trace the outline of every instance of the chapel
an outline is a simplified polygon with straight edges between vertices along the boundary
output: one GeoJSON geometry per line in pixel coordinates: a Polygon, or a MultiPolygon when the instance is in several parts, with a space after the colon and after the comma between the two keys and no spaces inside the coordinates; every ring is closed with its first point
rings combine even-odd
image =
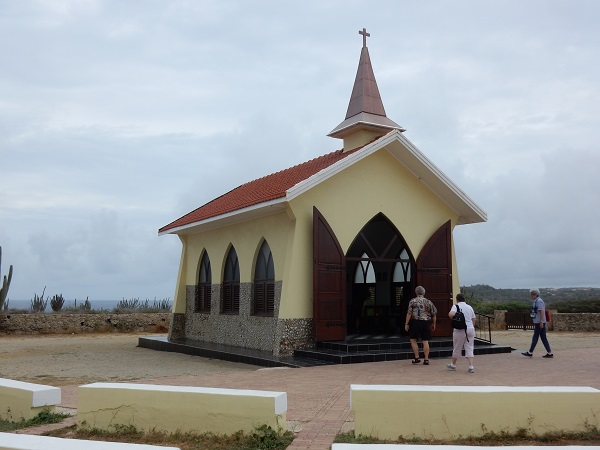
{"type": "Polygon", "coordinates": [[[401,126],[387,117],[374,74],[366,41],[369,35],[364,28],[360,33],[363,40],[357,71],[345,119],[327,135],[341,141],[341,148],[303,163],[243,184],[160,228],[159,235],[176,234],[182,245],[169,339],[191,339],[271,352],[275,355],[288,355],[297,349],[310,347],[320,341],[340,341],[359,333],[403,336],[407,306],[417,284],[425,287],[427,296],[438,308],[437,336],[451,336],[452,331],[447,314],[460,287],[452,232],[456,226],[487,221],[486,213],[413,144],[407,139],[401,126]]]}

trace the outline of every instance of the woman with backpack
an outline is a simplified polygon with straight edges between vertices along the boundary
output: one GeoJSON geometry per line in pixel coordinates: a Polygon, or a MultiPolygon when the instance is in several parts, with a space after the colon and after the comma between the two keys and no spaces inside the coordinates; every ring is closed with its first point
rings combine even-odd
{"type": "Polygon", "coordinates": [[[468,372],[473,373],[476,371],[473,365],[474,353],[474,343],[476,318],[475,313],[472,307],[466,303],[464,295],[460,293],[456,295],[456,304],[452,306],[449,315],[451,321],[456,323],[453,333],[453,347],[452,362],[446,366],[450,370],[456,370],[456,363],[461,354],[464,347],[466,357],[469,363],[468,372]],[[460,320],[453,320],[456,316],[460,320]]]}

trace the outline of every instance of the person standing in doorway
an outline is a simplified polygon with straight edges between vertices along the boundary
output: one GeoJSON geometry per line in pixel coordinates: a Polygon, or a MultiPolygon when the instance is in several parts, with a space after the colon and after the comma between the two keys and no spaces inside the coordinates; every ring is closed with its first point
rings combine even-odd
{"type": "Polygon", "coordinates": [[[424,356],[423,365],[429,365],[429,341],[431,338],[431,333],[436,327],[436,320],[437,310],[434,304],[428,299],[424,297],[425,289],[421,286],[417,286],[415,290],[417,297],[410,300],[406,316],[405,325],[405,331],[409,332],[410,343],[414,354],[413,364],[417,364],[421,362],[419,358],[419,347],[417,341],[420,338],[422,342],[424,356]]]}
{"type": "Polygon", "coordinates": [[[531,289],[530,293],[532,300],[532,306],[531,315],[534,326],[534,332],[529,350],[527,352],[523,352],[522,355],[530,358],[533,356],[533,352],[540,337],[547,353],[542,357],[547,358],[553,358],[554,356],[552,353],[551,348],[546,335],[546,330],[547,326],[545,313],[546,307],[544,302],[540,295],[539,289],[531,289]]]}
{"type": "Polygon", "coordinates": [[[474,356],[474,344],[475,334],[476,316],[472,307],[466,303],[464,295],[460,293],[456,295],[456,304],[452,306],[448,316],[452,319],[457,313],[459,309],[464,316],[467,329],[454,329],[453,334],[453,345],[452,362],[446,366],[451,370],[456,370],[456,364],[458,359],[462,354],[463,347],[465,352],[465,356],[469,362],[468,373],[474,373],[475,369],[473,364],[474,356]]]}
{"type": "Polygon", "coordinates": [[[376,315],[375,306],[375,301],[373,296],[371,292],[367,290],[363,303],[360,316],[357,320],[359,323],[358,330],[363,333],[367,333],[373,331],[376,327],[374,321],[376,315]]]}

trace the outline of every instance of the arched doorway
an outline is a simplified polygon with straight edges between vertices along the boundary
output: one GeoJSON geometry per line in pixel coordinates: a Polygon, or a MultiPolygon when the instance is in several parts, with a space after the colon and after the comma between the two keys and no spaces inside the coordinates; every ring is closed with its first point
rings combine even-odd
{"type": "Polygon", "coordinates": [[[404,334],[404,319],[413,288],[412,283],[415,265],[414,259],[401,234],[383,213],[379,213],[364,226],[355,238],[346,255],[347,278],[346,285],[347,300],[348,334],[404,334]]]}

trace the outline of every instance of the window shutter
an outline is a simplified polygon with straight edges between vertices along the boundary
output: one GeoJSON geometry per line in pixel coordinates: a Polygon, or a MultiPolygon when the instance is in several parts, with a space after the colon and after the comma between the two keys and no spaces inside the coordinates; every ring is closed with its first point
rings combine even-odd
{"type": "Polygon", "coordinates": [[[240,304],[239,300],[240,292],[240,287],[239,283],[235,283],[232,287],[233,287],[232,312],[239,312],[239,308],[240,304]]]}
{"type": "Polygon", "coordinates": [[[260,281],[254,282],[254,293],[255,297],[254,312],[257,313],[261,313],[265,311],[265,295],[264,282],[260,281]]]}
{"type": "Polygon", "coordinates": [[[267,312],[272,313],[274,312],[275,288],[274,282],[267,282],[266,309],[267,312]]]}
{"type": "Polygon", "coordinates": [[[222,311],[225,312],[229,312],[231,311],[232,303],[232,287],[230,283],[223,283],[223,302],[222,311]]]}

